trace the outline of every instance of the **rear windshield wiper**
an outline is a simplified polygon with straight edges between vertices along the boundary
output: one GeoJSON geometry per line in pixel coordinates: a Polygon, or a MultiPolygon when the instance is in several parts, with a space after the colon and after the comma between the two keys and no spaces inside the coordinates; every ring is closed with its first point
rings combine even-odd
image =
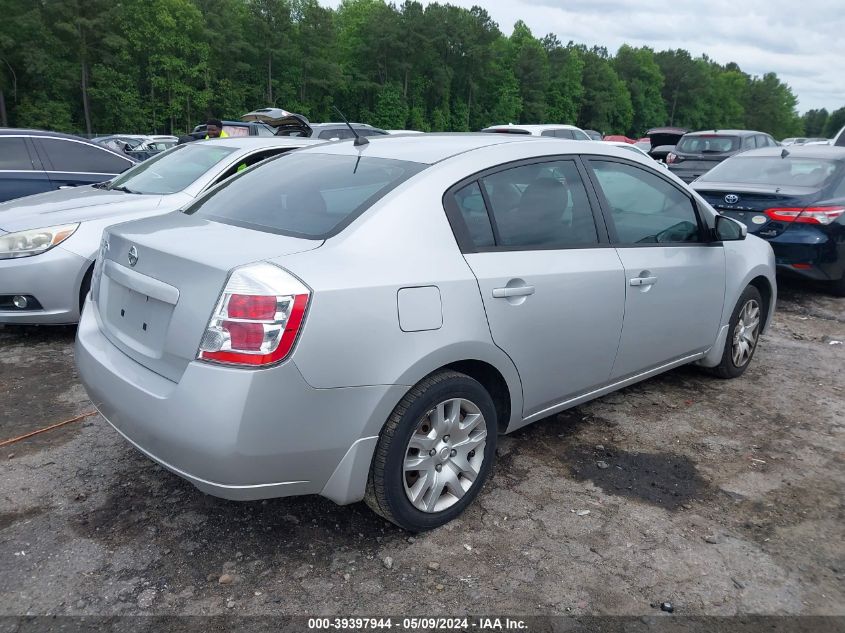
{"type": "Polygon", "coordinates": [[[114,190],[123,192],[131,194],[137,194],[138,192],[131,190],[124,186],[114,186],[109,188],[111,189],[109,190],[114,190]]]}

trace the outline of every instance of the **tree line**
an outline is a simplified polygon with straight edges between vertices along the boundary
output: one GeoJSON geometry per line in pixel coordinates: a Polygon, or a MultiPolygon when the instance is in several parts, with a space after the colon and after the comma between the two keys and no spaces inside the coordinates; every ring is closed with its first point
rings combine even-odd
{"type": "Polygon", "coordinates": [[[651,127],[667,124],[689,128],[748,128],[768,132],[777,137],[831,135],[832,125],[845,118],[845,107],[832,113],[816,109],[799,118],[794,92],[773,73],[751,76],[734,63],[723,65],[680,49],[661,51],[624,45],[613,54],[605,48],[562,42],[553,34],[537,37],[520,20],[507,37],[483,7],[466,9],[446,4],[423,4],[409,0],[397,6],[378,0],[344,0],[336,10],[310,0],[4,0],[7,9],[0,23],[0,124],[87,133],[101,132],[184,133],[207,117],[236,118],[255,108],[275,105],[318,121],[338,119],[332,108],[337,106],[348,118],[386,128],[408,128],[426,131],[468,131],[499,123],[574,123],[583,128],[637,137],[651,127]]]}

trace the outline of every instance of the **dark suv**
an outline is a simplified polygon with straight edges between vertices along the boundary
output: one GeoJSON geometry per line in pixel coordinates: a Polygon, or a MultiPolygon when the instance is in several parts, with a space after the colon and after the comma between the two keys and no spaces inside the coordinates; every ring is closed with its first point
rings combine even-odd
{"type": "Polygon", "coordinates": [[[724,160],[745,150],[779,146],[776,140],[769,135],[761,132],[744,130],[712,130],[687,133],[677,143],[673,151],[668,154],[666,160],[670,170],[688,184],[724,160]]]}
{"type": "Polygon", "coordinates": [[[81,138],[65,134],[37,130],[5,128],[0,130],[0,202],[20,197],[53,190],[97,183],[108,180],[136,163],[126,156],[81,138]]]}

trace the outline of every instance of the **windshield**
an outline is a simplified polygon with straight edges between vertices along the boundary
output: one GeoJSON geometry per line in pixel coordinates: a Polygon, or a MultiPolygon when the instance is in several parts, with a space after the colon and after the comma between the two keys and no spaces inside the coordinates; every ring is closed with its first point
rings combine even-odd
{"type": "Polygon", "coordinates": [[[315,239],[324,239],[336,233],[397,186],[425,168],[424,164],[351,155],[307,154],[294,153],[270,160],[261,169],[249,170],[225,183],[214,192],[185,210],[186,214],[256,230],[315,239]]]}
{"type": "Polygon", "coordinates": [[[685,136],[677,143],[676,150],[687,153],[723,153],[732,152],[738,150],[740,146],[740,140],[738,136],[711,135],[707,135],[685,136]]]}
{"type": "Polygon", "coordinates": [[[194,182],[212,167],[220,162],[236,149],[201,142],[178,146],[155,156],[127,171],[110,182],[109,189],[125,189],[132,193],[161,195],[175,193],[183,190],[194,182]]]}
{"type": "Polygon", "coordinates": [[[809,187],[818,187],[826,183],[836,172],[841,163],[832,160],[809,158],[798,158],[774,156],[738,156],[721,163],[699,178],[698,182],[728,182],[738,184],[773,185],[809,187]]]}

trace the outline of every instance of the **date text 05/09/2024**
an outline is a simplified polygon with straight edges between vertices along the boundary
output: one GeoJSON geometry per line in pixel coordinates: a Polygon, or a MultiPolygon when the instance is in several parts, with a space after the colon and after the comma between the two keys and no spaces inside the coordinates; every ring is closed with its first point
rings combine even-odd
{"type": "Polygon", "coordinates": [[[517,618],[483,617],[470,618],[466,617],[404,617],[400,618],[384,617],[333,617],[329,618],[308,618],[308,630],[350,630],[355,631],[366,630],[393,629],[411,631],[417,630],[436,631],[462,630],[493,631],[518,630],[527,631],[529,627],[525,621],[517,618]]]}

